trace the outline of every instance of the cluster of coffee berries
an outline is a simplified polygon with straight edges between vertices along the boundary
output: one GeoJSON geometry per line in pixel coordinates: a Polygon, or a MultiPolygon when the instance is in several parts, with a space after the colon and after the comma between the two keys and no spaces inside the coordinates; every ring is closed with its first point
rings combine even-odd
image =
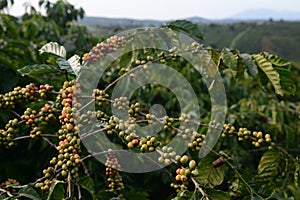
{"type": "Polygon", "coordinates": [[[224,124],[223,127],[222,137],[227,137],[225,136],[232,135],[235,131],[235,127],[230,124],[224,124]]]}
{"type": "Polygon", "coordinates": [[[128,113],[130,117],[137,117],[139,113],[140,109],[140,103],[137,102],[137,103],[130,105],[130,108],[128,109],[128,113]]]}
{"type": "Polygon", "coordinates": [[[16,118],[12,120],[11,120],[5,125],[5,129],[0,129],[0,146],[4,146],[5,148],[9,148],[13,146],[14,144],[14,143],[13,139],[15,134],[18,133],[18,129],[17,127],[18,123],[18,119],[16,118]]]}
{"type": "Polygon", "coordinates": [[[44,122],[46,123],[50,121],[51,119],[55,119],[55,114],[58,112],[56,108],[46,103],[41,109],[40,107],[40,110],[38,114],[40,122],[44,122]]]}
{"type": "Polygon", "coordinates": [[[264,142],[268,143],[269,145],[269,147],[267,148],[272,149],[275,145],[275,143],[274,142],[270,142],[272,141],[271,138],[270,134],[264,134],[260,131],[256,132],[258,131],[253,131],[252,134],[254,138],[252,142],[252,146],[253,145],[256,147],[260,147],[260,145],[264,142]]]}
{"type": "Polygon", "coordinates": [[[157,56],[159,60],[161,63],[165,63],[167,58],[167,57],[166,53],[168,52],[161,52],[157,54],[157,56]]]}
{"type": "Polygon", "coordinates": [[[162,150],[161,155],[158,159],[158,162],[161,163],[166,164],[164,165],[169,165],[176,159],[176,155],[178,158],[178,156],[172,147],[163,146],[161,150],[162,150]]]}
{"type": "Polygon", "coordinates": [[[84,54],[82,58],[84,64],[86,62],[92,63],[91,64],[96,62],[99,59],[107,54],[111,53],[111,52],[115,51],[119,48],[123,46],[126,42],[123,37],[113,36],[109,38],[104,42],[98,43],[97,45],[93,47],[89,53],[84,54]]]}
{"type": "MultiPolygon", "coordinates": [[[[9,193],[10,194],[15,193],[17,192],[16,187],[11,187],[14,186],[20,186],[20,184],[17,180],[13,179],[10,179],[10,178],[5,181],[1,183],[0,182],[0,187],[2,190],[0,192],[0,196],[3,197],[7,197],[5,196],[9,193]]],[[[3,198],[5,199],[7,198],[3,198]]]]}
{"type": "Polygon", "coordinates": [[[181,166],[182,167],[177,168],[175,177],[176,183],[171,183],[171,187],[175,188],[177,192],[178,192],[182,190],[186,190],[189,184],[189,181],[191,177],[197,177],[199,174],[199,172],[197,168],[196,169],[197,164],[195,160],[190,160],[189,162],[189,157],[186,155],[182,155],[184,156],[176,156],[176,162],[178,162],[181,166]]]}
{"type": "Polygon", "coordinates": [[[96,101],[98,104],[98,106],[108,105],[109,103],[108,98],[109,96],[104,90],[94,89],[93,93],[93,97],[94,96],[96,101]]]}
{"type": "Polygon", "coordinates": [[[71,105],[79,107],[76,102],[72,101],[73,94],[78,94],[78,88],[76,88],[80,86],[75,85],[74,81],[66,81],[57,98],[57,102],[58,106],[62,106],[61,114],[59,117],[59,121],[61,125],[60,129],[58,130],[58,134],[59,144],[56,148],[58,152],[57,156],[52,158],[50,162],[50,167],[43,171],[44,173],[44,182],[38,182],[35,186],[40,187],[43,191],[47,191],[53,180],[55,178],[63,179],[64,180],[68,177],[75,179],[77,179],[79,175],[78,172],[78,168],[81,164],[81,160],[79,155],[80,151],[80,141],[78,133],[79,129],[78,125],[75,125],[74,114],[77,111],[76,108],[72,108],[71,105]]]}
{"type": "Polygon", "coordinates": [[[27,102],[32,101],[36,99],[38,94],[38,88],[32,83],[28,85],[27,85],[24,87],[23,88],[19,86],[12,89],[14,90],[4,94],[0,94],[0,108],[9,109],[14,109],[16,104],[18,103],[22,103],[23,104],[27,102]]]}
{"type": "Polygon", "coordinates": [[[246,128],[239,128],[238,131],[234,131],[236,130],[234,126],[229,124],[224,124],[223,129],[221,136],[224,137],[236,135],[238,137],[238,141],[251,140],[252,140],[252,142],[251,144],[256,147],[260,147],[262,143],[266,143],[269,144],[269,149],[271,149],[274,145],[275,147],[275,143],[272,142],[270,134],[264,134],[263,132],[259,131],[254,131],[252,132],[246,128]]]}
{"type": "Polygon", "coordinates": [[[174,47],[169,50],[170,57],[171,55],[172,60],[174,60],[174,61],[181,57],[181,55],[177,48],[178,47],[174,47]]]}
{"type": "Polygon", "coordinates": [[[80,87],[79,83],[76,83],[76,85],[74,80],[70,81],[65,81],[62,88],[60,89],[59,94],[56,98],[56,107],[67,107],[73,105],[73,107],[77,107],[80,106],[75,104],[77,103],[72,101],[76,99],[72,99],[74,95],[76,96],[80,94],[80,87]]]}
{"type": "Polygon", "coordinates": [[[197,53],[204,48],[203,47],[201,44],[200,44],[196,42],[194,42],[190,45],[186,47],[188,48],[185,50],[191,51],[193,53],[197,53]]]}
{"type": "Polygon", "coordinates": [[[48,192],[50,188],[52,183],[57,179],[52,177],[56,176],[55,175],[55,170],[54,168],[49,166],[48,168],[43,170],[44,177],[44,181],[40,181],[35,184],[35,187],[39,188],[44,192],[48,192]]]}
{"type": "Polygon", "coordinates": [[[128,142],[132,141],[132,140],[137,138],[137,136],[136,129],[137,125],[133,119],[131,117],[130,120],[125,120],[127,121],[121,120],[120,119],[117,123],[116,128],[120,130],[119,135],[119,137],[121,137],[125,139],[128,142]]]}
{"type": "Polygon", "coordinates": [[[51,119],[55,119],[55,115],[53,115],[57,112],[55,108],[54,108],[48,104],[45,104],[40,110],[37,114],[37,111],[30,108],[27,108],[24,112],[24,113],[21,117],[22,120],[24,120],[26,125],[31,128],[30,135],[32,138],[36,138],[37,136],[41,135],[41,125],[44,123],[48,123],[51,119]]]}
{"type": "Polygon", "coordinates": [[[121,111],[123,111],[127,110],[129,106],[129,102],[127,98],[128,97],[120,97],[115,99],[114,100],[112,106],[116,108],[121,111]]]}
{"type": "Polygon", "coordinates": [[[153,62],[153,57],[150,55],[148,55],[143,58],[145,59],[138,59],[134,61],[134,62],[136,66],[143,65],[143,69],[147,70],[146,69],[148,68],[147,63],[148,62],[149,64],[152,60],[153,62]]]}
{"type": "Polygon", "coordinates": [[[124,185],[122,181],[122,177],[120,174],[120,169],[121,167],[118,161],[113,152],[114,151],[109,150],[107,154],[107,159],[105,164],[106,166],[106,173],[108,184],[108,188],[109,186],[110,190],[119,194],[124,188],[124,185]]]}
{"type": "Polygon", "coordinates": [[[156,148],[161,145],[160,141],[157,140],[156,137],[152,136],[148,136],[146,137],[142,137],[140,138],[138,146],[142,152],[151,152],[155,151],[156,148]]]}
{"type": "Polygon", "coordinates": [[[39,94],[42,99],[46,99],[47,97],[47,93],[50,91],[52,91],[52,86],[48,85],[50,84],[46,84],[44,85],[40,85],[39,90],[39,94]]]}
{"type": "Polygon", "coordinates": [[[166,130],[171,130],[172,129],[172,125],[174,121],[174,118],[167,116],[166,115],[163,119],[162,124],[163,122],[163,129],[166,130]]]}
{"type": "Polygon", "coordinates": [[[198,133],[199,132],[193,131],[192,135],[191,142],[188,143],[188,147],[194,151],[200,151],[201,147],[205,144],[205,141],[206,135],[198,133]]]}
{"type": "Polygon", "coordinates": [[[33,127],[37,126],[38,120],[36,117],[37,113],[37,111],[30,108],[27,108],[24,112],[24,113],[21,117],[22,120],[24,120],[26,125],[32,127],[33,127]]]}
{"type": "Polygon", "coordinates": [[[113,133],[113,130],[115,130],[115,128],[117,125],[119,121],[119,119],[115,116],[114,115],[110,117],[108,121],[108,123],[105,127],[107,135],[108,134],[109,135],[113,133]]]}

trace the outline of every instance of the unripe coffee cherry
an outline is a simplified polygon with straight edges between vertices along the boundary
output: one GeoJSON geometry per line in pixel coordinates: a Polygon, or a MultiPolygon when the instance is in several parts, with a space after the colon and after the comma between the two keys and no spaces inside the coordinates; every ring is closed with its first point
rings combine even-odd
{"type": "Polygon", "coordinates": [[[198,169],[195,169],[191,171],[192,176],[196,176],[195,177],[199,175],[199,173],[198,169]]]}
{"type": "Polygon", "coordinates": [[[191,160],[189,163],[189,167],[190,169],[194,169],[196,166],[196,161],[195,160],[191,160]]]}

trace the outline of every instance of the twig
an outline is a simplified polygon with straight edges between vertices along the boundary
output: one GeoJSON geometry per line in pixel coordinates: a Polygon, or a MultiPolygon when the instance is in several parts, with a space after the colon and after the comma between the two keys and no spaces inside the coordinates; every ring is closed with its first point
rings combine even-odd
{"type": "Polygon", "coordinates": [[[0,191],[6,193],[9,197],[13,197],[13,195],[8,191],[1,188],[0,187],[0,191]]]}
{"type": "Polygon", "coordinates": [[[205,199],[208,200],[209,200],[208,196],[207,195],[204,191],[200,186],[196,180],[195,181],[194,177],[191,177],[191,179],[193,182],[195,186],[200,192],[205,199]]]}
{"type": "Polygon", "coordinates": [[[13,110],[8,110],[15,115],[20,119],[21,119],[21,117],[17,112],[13,110]]]}
{"type": "MultiPolygon", "coordinates": [[[[16,141],[24,139],[31,139],[31,136],[29,135],[25,135],[27,136],[21,136],[13,139],[13,141],[16,141]]],[[[49,134],[42,134],[39,136],[44,137],[59,137],[57,135],[49,134]]]]}
{"type": "Polygon", "coordinates": [[[44,137],[41,138],[48,143],[49,144],[51,145],[49,146],[56,148],[56,145],[51,142],[48,138],[44,137]]]}
{"type": "Polygon", "coordinates": [[[78,199],[81,200],[82,199],[81,190],[79,185],[77,185],[78,195],[78,199]]]}

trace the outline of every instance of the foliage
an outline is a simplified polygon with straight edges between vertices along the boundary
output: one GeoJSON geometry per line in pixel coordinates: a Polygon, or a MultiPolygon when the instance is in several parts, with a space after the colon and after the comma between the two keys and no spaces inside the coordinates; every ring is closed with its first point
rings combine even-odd
{"type": "MultiPolygon", "coordinates": [[[[15,38],[6,31],[0,32],[2,38],[6,43],[3,48],[7,51],[0,53],[0,65],[14,73],[10,76],[18,78],[5,81],[12,84],[0,96],[1,121],[0,138],[0,182],[0,199],[178,199],[299,199],[299,161],[297,156],[299,151],[300,106],[296,91],[291,72],[300,70],[278,56],[266,52],[250,54],[227,48],[220,50],[207,47],[197,43],[181,44],[178,38],[182,38],[181,31],[196,38],[202,37],[197,26],[189,22],[178,20],[167,25],[159,35],[152,34],[146,35],[143,29],[136,29],[137,38],[113,36],[95,45],[90,52],[83,55],[81,61],[75,53],[82,55],[82,51],[73,51],[59,44],[59,38],[53,42],[45,43],[47,35],[42,35],[38,38],[24,38],[22,25],[12,16],[1,15],[2,21],[0,28],[15,33],[15,38]],[[130,87],[125,87],[123,92],[134,92],[129,100],[125,95],[113,99],[113,87],[119,81],[125,85],[127,80],[143,79],[149,75],[158,64],[170,65],[187,80],[197,95],[197,100],[201,109],[201,119],[194,117],[193,102],[187,102],[187,112],[182,111],[172,91],[159,85],[149,84],[132,91],[130,87]],[[156,163],[165,167],[157,171],[137,174],[122,172],[122,168],[126,167],[120,158],[118,153],[111,150],[100,152],[93,152],[84,145],[88,137],[95,148],[101,144],[97,138],[103,135],[121,148],[144,155],[153,152],[157,154],[156,163]],[[220,73],[227,92],[227,110],[226,121],[223,125],[210,123],[212,105],[209,93],[216,83],[207,84],[188,61],[184,59],[183,53],[191,53],[193,59],[198,59],[199,51],[201,62],[211,64],[202,75],[213,76],[216,71],[220,73]],[[130,50],[119,57],[107,57],[112,59],[96,87],[88,94],[83,93],[85,85],[79,81],[81,76],[94,74],[100,64],[105,64],[105,56],[116,53],[123,48],[130,50]],[[221,136],[216,144],[204,158],[198,155],[205,146],[211,130],[221,130],[221,136]],[[145,41],[153,41],[159,37],[176,47],[166,50],[144,47],[145,41]],[[167,147],[176,134],[188,149],[179,155],[176,148],[167,147]],[[137,126],[146,126],[154,124],[163,128],[155,136],[147,132],[139,132],[137,126]],[[148,109],[155,103],[165,105],[166,115],[148,109]],[[96,121],[92,130],[86,130],[82,125],[91,123],[94,116],[96,121]],[[20,83],[19,77],[25,82],[35,82],[12,89],[14,85],[20,83]],[[18,53],[18,40],[23,42],[24,54],[18,53]],[[94,157],[104,155],[105,164],[98,163],[94,157]],[[125,114],[125,119],[112,113],[111,108],[125,114]],[[95,108],[94,112],[87,109],[90,101],[95,108]],[[134,49],[132,44],[139,45],[146,48],[134,49]],[[31,47],[26,44],[38,45],[40,50],[31,47]],[[53,73],[60,76],[58,82],[53,77],[53,73]],[[194,124],[198,124],[197,130],[191,131],[194,124]],[[15,63],[7,62],[15,57],[15,63]]],[[[47,1],[40,1],[47,9],[74,8],[63,1],[53,4],[47,1]]],[[[43,16],[34,14],[30,20],[37,19],[37,23],[43,16]]],[[[181,95],[186,97],[181,85],[173,90],[179,90],[181,95]]],[[[56,26],[62,29],[68,22],[62,22],[56,26]]],[[[161,73],[156,76],[166,81],[165,74],[161,73]]],[[[70,17],[75,20],[79,12],[74,12],[70,17]]],[[[175,76],[166,80],[177,80],[175,76]]],[[[63,36],[66,32],[58,30],[63,36]]]]}

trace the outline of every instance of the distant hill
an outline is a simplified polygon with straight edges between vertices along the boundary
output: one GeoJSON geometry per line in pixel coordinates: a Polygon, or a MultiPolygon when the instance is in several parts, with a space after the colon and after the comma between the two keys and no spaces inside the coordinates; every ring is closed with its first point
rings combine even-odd
{"type": "Polygon", "coordinates": [[[234,15],[230,17],[231,19],[248,20],[267,20],[271,18],[274,20],[296,21],[299,21],[300,19],[300,12],[290,11],[276,11],[268,9],[249,9],[251,10],[247,10],[234,15]]]}
{"type": "MultiPolygon", "coordinates": [[[[251,9],[236,14],[228,18],[216,20],[208,19],[196,16],[194,17],[187,18],[187,20],[191,21],[198,24],[205,24],[218,23],[216,24],[223,23],[234,23],[248,21],[267,21],[271,19],[275,20],[294,21],[300,21],[300,12],[292,11],[278,11],[267,9],[251,9]]],[[[90,27],[100,26],[101,27],[130,27],[153,26],[159,26],[167,22],[163,20],[153,20],[149,19],[143,20],[132,19],[122,18],[117,18],[95,17],[86,17],[79,22],[90,27]]]]}
{"type": "Polygon", "coordinates": [[[122,26],[126,27],[131,26],[129,27],[142,26],[159,26],[163,24],[164,22],[165,21],[153,20],[141,20],[133,19],[119,18],[115,18],[97,17],[86,17],[79,22],[87,26],[92,27],[98,26],[105,27],[122,26]]]}
{"type": "MultiPolygon", "coordinates": [[[[95,26],[102,27],[114,27],[118,26],[123,27],[133,27],[152,26],[160,26],[163,24],[167,23],[169,21],[163,20],[140,20],[136,19],[120,18],[116,18],[96,17],[86,17],[78,22],[89,27],[97,27],[95,26]]],[[[188,20],[194,23],[199,24],[224,23],[234,23],[239,22],[245,20],[231,19],[212,20],[200,17],[191,17],[185,19],[188,20]]]]}

